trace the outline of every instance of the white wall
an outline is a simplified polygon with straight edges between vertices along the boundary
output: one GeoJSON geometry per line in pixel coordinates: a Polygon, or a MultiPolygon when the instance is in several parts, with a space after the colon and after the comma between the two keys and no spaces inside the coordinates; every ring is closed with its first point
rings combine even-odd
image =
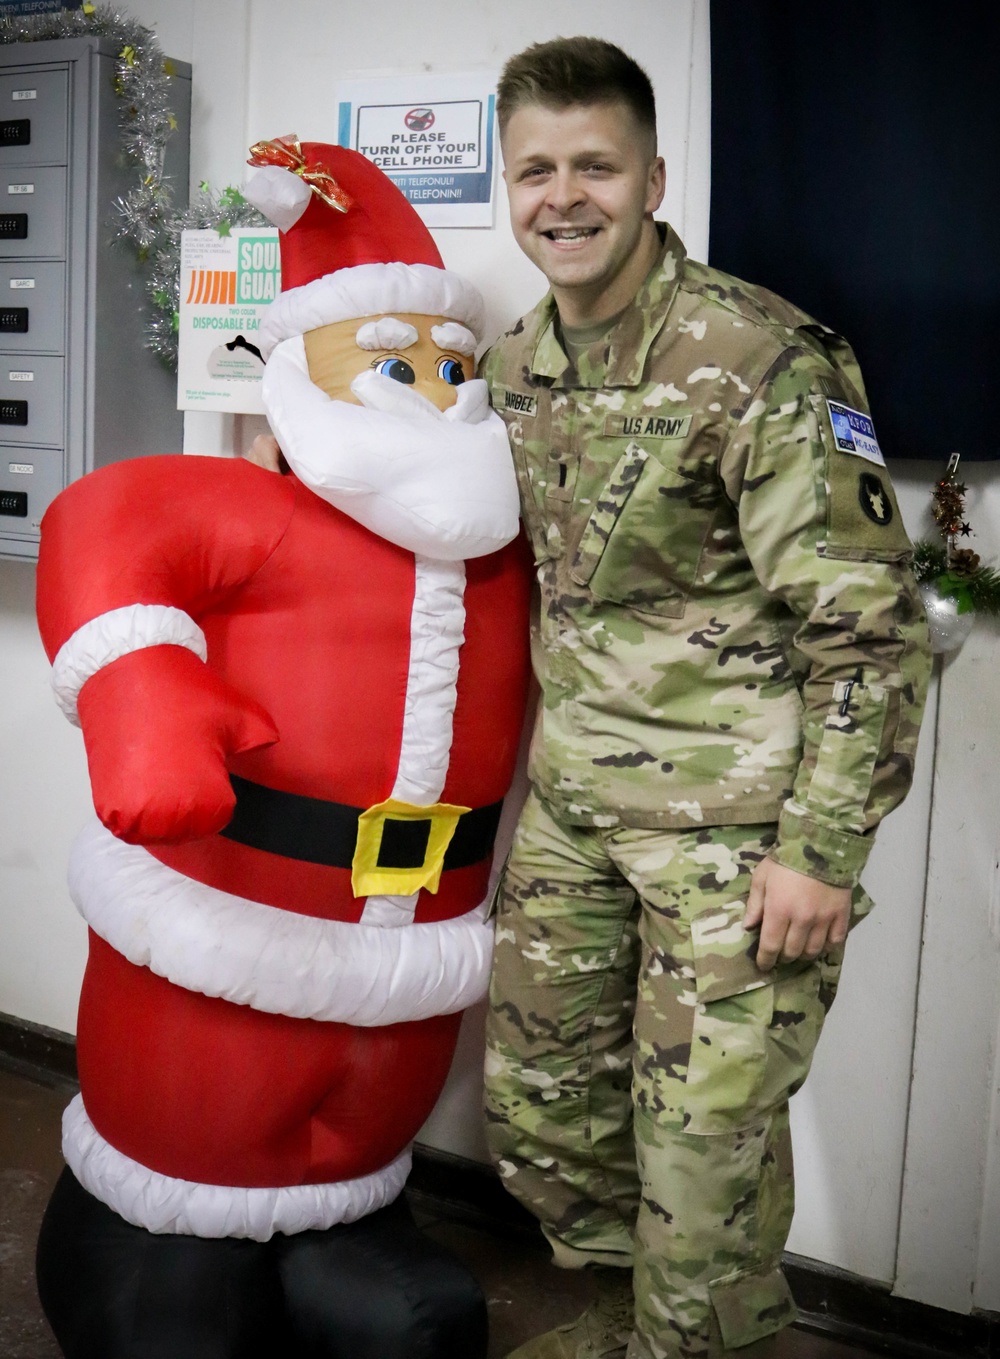
{"type": "MultiPolygon", "coordinates": [[[[996,891],[999,732],[989,702],[1000,651],[997,634],[981,627],[946,672],[941,685],[942,747],[935,772],[933,719],[924,728],[915,794],[884,827],[866,880],[880,907],[851,940],[844,983],[810,1081],[794,1106],[799,1203],[791,1246],[796,1252],[899,1285],[898,1291],[962,1311],[973,1305],[1000,1307],[1000,1146],[997,1133],[995,1052],[1000,1001],[996,985],[1000,906],[996,891]],[[922,912],[932,794],[934,810],[927,917],[922,912]]],[[[700,259],[708,243],[708,0],[632,0],[614,7],[601,0],[481,0],[474,6],[441,0],[420,9],[400,0],[338,0],[126,0],[122,7],[157,30],[166,52],[194,64],[192,184],[207,178],[216,189],[241,182],[250,141],[291,131],[319,141],[335,136],[334,85],[339,77],[380,71],[498,69],[509,54],[532,41],[574,32],[592,32],[618,42],[643,60],[657,89],[668,185],[664,212],[700,259]]],[[[84,931],[67,899],[63,878],[69,843],[90,809],[82,742],[57,712],[47,690],[47,669],[33,623],[33,567],[0,563],[0,1009],[71,1032],[85,949],[84,931]]],[[[495,230],[436,232],[445,262],[473,279],[485,293],[492,330],[536,301],[544,284],[512,244],[501,185],[495,230]]],[[[478,1109],[481,1018],[467,1020],[452,1082],[423,1135],[431,1144],[471,1156],[484,1156],[478,1109]]],[[[188,414],[185,450],[226,454],[247,444],[258,421],[188,414]]],[[[1000,496],[985,471],[969,475],[978,496],[969,502],[980,551],[997,553],[1000,496]]],[[[907,524],[919,532],[934,469],[914,463],[895,473],[907,524]]]]}

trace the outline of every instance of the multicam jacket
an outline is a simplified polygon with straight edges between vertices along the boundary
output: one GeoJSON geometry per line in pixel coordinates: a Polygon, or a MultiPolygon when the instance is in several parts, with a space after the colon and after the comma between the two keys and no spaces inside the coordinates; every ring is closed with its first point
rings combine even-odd
{"type": "Polygon", "coordinates": [[[668,229],[659,260],[614,328],[571,363],[559,342],[551,294],[498,341],[482,363],[495,406],[507,424],[542,593],[536,665],[543,693],[530,756],[530,777],[541,793],[570,824],[645,827],[778,822],[775,860],[831,884],[853,885],[867,858],[875,826],[908,790],[929,669],[926,623],[909,565],[911,549],[871,425],[859,367],[846,341],[775,295],[687,259],[681,240],[668,229]]]}

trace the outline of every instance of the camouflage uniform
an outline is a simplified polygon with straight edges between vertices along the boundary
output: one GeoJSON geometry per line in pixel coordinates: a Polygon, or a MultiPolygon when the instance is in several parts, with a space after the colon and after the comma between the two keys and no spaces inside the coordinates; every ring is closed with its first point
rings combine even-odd
{"type": "Polygon", "coordinates": [[[929,666],[925,621],[909,566],[910,546],[870,429],[860,371],[846,342],[778,297],[690,261],[669,229],[657,264],[612,330],[570,362],[559,341],[551,296],[496,343],[482,366],[496,407],[507,423],[542,594],[535,661],[543,693],[528,767],[534,790],[517,831],[500,903],[487,1069],[490,1142],[508,1186],[539,1215],[560,1264],[635,1263],[638,1305],[629,1357],[714,1355],[779,1329],[794,1313],[778,1264],[793,1210],[787,1099],[803,1080],[839,974],[840,952],[760,973],[741,923],[751,870],[762,855],[829,884],[854,888],[855,919],[871,905],[857,884],[878,822],[908,790],[929,666]]]}

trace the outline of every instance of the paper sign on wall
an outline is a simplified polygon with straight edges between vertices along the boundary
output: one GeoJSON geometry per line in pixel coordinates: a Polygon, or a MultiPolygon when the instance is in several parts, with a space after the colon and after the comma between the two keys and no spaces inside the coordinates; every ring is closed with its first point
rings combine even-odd
{"type": "Polygon", "coordinates": [[[200,410],[263,414],[260,390],[264,364],[256,343],[261,314],[280,291],[280,257],[277,229],[244,227],[223,236],[213,229],[182,232],[178,380],[178,409],[200,410]]]}
{"type": "Polygon", "coordinates": [[[493,226],[495,79],[482,73],[442,75],[426,74],[348,81],[338,86],[338,143],[358,151],[382,169],[397,185],[430,227],[489,227],[493,226]]]}

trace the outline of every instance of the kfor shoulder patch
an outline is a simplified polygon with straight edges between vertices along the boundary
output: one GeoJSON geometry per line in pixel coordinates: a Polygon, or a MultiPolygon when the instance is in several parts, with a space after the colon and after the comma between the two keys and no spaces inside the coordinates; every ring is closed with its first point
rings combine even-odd
{"type": "Polygon", "coordinates": [[[839,402],[827,399],[826,403],[831,423],[835,446],[839,451],[859,457],[878,465],[885,466],[885,461],[876,437],[873,423],[870,417],[839,402]]]}

